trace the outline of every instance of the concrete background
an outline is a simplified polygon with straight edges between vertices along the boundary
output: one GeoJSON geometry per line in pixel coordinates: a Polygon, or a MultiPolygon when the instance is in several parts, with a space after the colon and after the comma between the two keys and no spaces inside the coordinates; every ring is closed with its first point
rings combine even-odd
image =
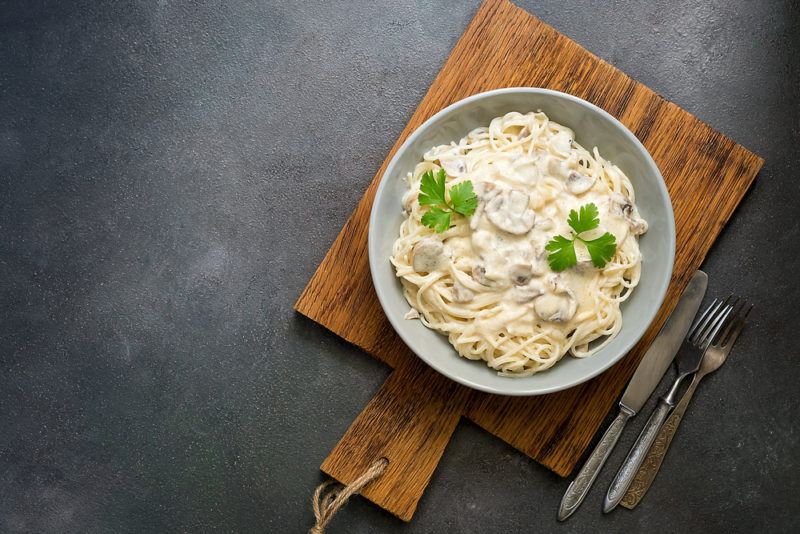
{"type": "MultiPolygon", "coordinates": [[[[387,368],[291,310],[296,299],[474,12],[479,2],[303,2],[44,1],[0,1],[0,516],[1,532],[303,532],[313,523],[308,498],[321,479],[318,465],[389,373],[387,368]]],[[[467,421],[461,422],[412,523],[406,525],[359,497],[335,518],[329,532],[695,532],[796,532],[800,526],[800,419],[798,415],[797,316],[800,226],[797,148],[800,143],[800,45],[797,1],[519,1],[527,10],[766,159],[764,170],[708,257],[711,297],[737,291],[757,303],[753,318],[727,365],[701,386],[660,476],[640,508],[602,516],[599,504],[615,469],[607,467],[579,512],[565,524],[555,523],[557,507],[567,483],[467,421]]],[[[645,419],[634,420],[609,464],[617,467],[645,419]]]]}

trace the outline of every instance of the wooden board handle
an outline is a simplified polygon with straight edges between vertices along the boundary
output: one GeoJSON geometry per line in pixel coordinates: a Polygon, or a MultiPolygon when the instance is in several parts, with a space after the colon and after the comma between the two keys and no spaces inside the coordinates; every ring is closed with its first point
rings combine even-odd
{"type": "Polygon", "coordinates": [[[415,359],[407,365],[394,371],[350,427],[322,464],[323,471],[343,483],[348,484],[361,475],[373,462],[382,457],[390,460],[386,471],[362,491],[362,495],[405,521],[410,520],[464,409],[470,391],[440,375],[419,360],[415,359]]]}

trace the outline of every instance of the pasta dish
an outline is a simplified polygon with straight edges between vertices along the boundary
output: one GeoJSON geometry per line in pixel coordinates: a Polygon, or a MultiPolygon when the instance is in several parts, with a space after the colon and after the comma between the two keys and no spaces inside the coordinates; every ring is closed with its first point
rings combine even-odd
{"type": "Polygon", "coordinates": [[[576,143],[573,130],[552,121],[542,112],[512,113],[493,119],[488,127],[477,128],[457,142],[431,148],[406,178],[409,188],[402,201],[405,217],[390,257],[411,308],[406,319],[419,319],[424,325],[445,335],[461,357],[483,361],[504,376],[526,376],[548,369],[567,354],[581,359],[596,353],[618,333],[622,325],[620,306],[639,282],[641,265],[638,236],[647,231],[647,222],[639,215],[631,182],[619,168],[601,156],[596,147],[591,152],[576,143]]]}

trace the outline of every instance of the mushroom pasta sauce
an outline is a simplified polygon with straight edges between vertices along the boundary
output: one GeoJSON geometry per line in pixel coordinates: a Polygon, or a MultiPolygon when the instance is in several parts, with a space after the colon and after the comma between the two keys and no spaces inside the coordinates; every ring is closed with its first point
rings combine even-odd
{"type": "Polygon", "coordinates": [[[512,112],[492,120],[489,126],[475,129],[457,143],[433,147],[406,177],[409,188],[402,201],[405,216],[390,259],[402,283],[405,296],[412,308],[405,319],[419,319],[427,326],[446,335],[461,357],[484,361],[503,376],[526,376],[550,368],[566,354],[582,358],[597,352],[619,332],[622,324],[620,305],[639,282],[641,262],[638,237],[647,230],[647,223],[638,214],[631,182],[619,168],[601,157],[596,147],[591,153],[576,143],[573,131],[550,120],[541,112],[523,114],[512,112]],[[420,188],[425,174],[437,173],[448,191],[469,180],[478,204],[469,217],[454,211],[443,227],[431,228],[422,220],[431,208],[427,199],[420,204],[420,188]],[[554,270],[548,242],[557,236],[572,236],[574,252],[567,250],[570,267],[554,270]],[[600,223],[584,234],[578,234],[569,217],[587,203],[593,203],[600,223]],[[608,261],[599,268],[586,243],[603,232],[614,235],[608,261]]]}

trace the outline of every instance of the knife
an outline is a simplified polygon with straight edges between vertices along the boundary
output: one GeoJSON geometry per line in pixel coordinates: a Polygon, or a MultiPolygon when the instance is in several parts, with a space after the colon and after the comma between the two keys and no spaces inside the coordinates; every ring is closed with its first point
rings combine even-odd
{"type": "Polygon", "coordinates": [[[619,403],[619,413],[606,431],[588,459],[568,488],[562,499],[558,513],[558,520],[563,521],[572,515],[582,502],[617,442],[628,419],[636,415],[650,396],[669,367],[699,308],[707,288],[708,278],[704,272],[698,270],[694,274],[681,297],[676,307],[644,356],[619,403]]]}

